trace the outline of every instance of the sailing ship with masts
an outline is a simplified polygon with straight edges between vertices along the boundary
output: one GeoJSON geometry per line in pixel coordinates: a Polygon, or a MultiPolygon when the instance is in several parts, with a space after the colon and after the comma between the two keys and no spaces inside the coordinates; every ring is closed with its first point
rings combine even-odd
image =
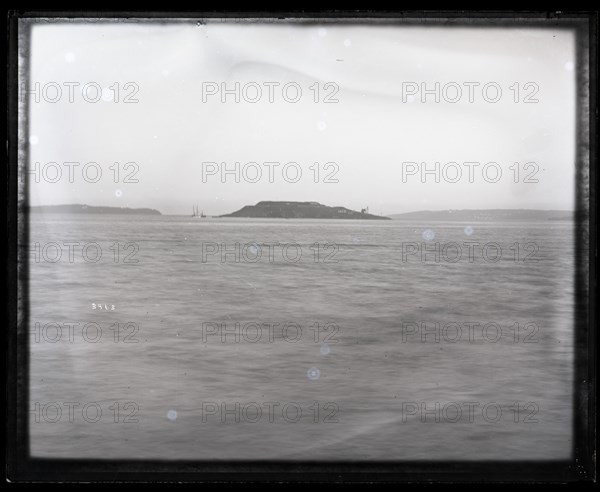
{"type": "Polygon", "coordinates": [[[194,218],[206,218],[206,214],[205,216],[203,212],[199,212],[199,209],[197,205],[194,205],[193,208],[193,213],[191,217],[194,218]]]}

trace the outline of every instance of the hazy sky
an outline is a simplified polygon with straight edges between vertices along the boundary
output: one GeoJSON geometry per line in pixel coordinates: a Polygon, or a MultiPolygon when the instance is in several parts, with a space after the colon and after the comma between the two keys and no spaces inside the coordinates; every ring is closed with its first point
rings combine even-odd
{"type": "MultiPolygon", "coordinates": [[[[69,203],[158,208],[162,213],[189,214],[196,203],[207,215],[226,213],[261,200],[300,200],[358,209],[369,205],[371,212],[388,214],[427,209],[494,208],[574,209],[575,156],[575,58],[573,33],[567,30],[514,28],[402,27],[359,25],[250,24],[214,22],[199,24],[195,21],[171,23],[147,22],[36,24],[31,33],[31,88],[40,83],[39,103],[30,95],[30,169],[38,161],[52,180],[56,169],[46,163],[57,162],[64,172],[58,183],[30,181],[32,205],[69,203]],[[421,162],[434,170],[435,162],[459,164],[444,167],[450,180],[455,178],[456,166],[463,171],[457,182],[434,182],[434,174],[421,183],[421,162]],[[235,81],[247,89],[237,104],[232,93],[223,104],[220,93],[203,97],[203,82],[234,89],[235,81]],[[202,178],[202,162],[226,163],[230,170],[240,162],[240,183],[231,173],[222,184],[220,173],[202,178]],[[406,89],[440,83],[440,103],[430,94],[422,103],[420,91],[410,98],[406,89]],[[102,177],[97,183],[85,182],[80,169],[90,161],[102,168],[102,177]],[[497,182],[487,182],[481,170],[487,162],[496,162],[503,174],[497,182]],[[417,162],[417,175],[402,177],[403,162],[417,162]],[[97,86],[105,90],[98,103],[85,101],[80,88],[88,82],[87,100],[95,100],[97,86]],[[249,163],[256,162],[263,176],[254,183],[243,181],[242,169],[253,180],[257,168],[249,163]],[[138,182],[123,182],[136,167],[123,168],[128,161],[140,166],[134,177],[138,182]],[[496,98],[496,86],[503,90],[496,103],[485,101],[482,87],[488,83],[487,100],[496,98]],[[71,184],[65,162],[78,162],[71,184]],[[476,162],[472,183],[465,162],[476,162]],[[262,96],[254,104],[247,99],[257,98],[256,85],[262,87],[262,96]],[[281,163],[272,167],[274,183],[269,182],[269,162],[281,163]],[[290,183],[298,166],[303,173],[298,181],[290,183]],[[291,102],[299,86],[302,92],[297,103],[291,102]],[[287,167],[287,182],[281,169],[289,162],[298,163],[287,167]],[[270,103],[267,83],[271,83],[274,101],[270,103]],[[322,101],[332,92],[336,104],[322,101]],[[114,177],[115,161],[120,169],[117,184],[114,177]],[[323,182],[332,171],[337,182],[323,182]],[[69,82],[73,88],[73,103],[69,102],[69,82]],[[122,102],[127,94],[138,103],[122,102]],[[56,85],[62,86],[62,95],[57,99],[56,85]],[[473,103],[466,82],[472,84],[473,103]],[[114,102],[117,83],[120,100],[114,102]],[[320,168],[317,184],[313,170],[320,168]],[[538,182],[523,182],[528,175],[538,182]]],[[[492,181],[498,168],[494,165],[486,176],[492,181]]]]}

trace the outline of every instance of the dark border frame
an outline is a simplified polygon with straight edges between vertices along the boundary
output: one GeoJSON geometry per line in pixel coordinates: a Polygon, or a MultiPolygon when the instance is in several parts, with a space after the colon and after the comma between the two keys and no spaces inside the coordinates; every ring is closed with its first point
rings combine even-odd
{"type": "Polygon", "coordinates": [[[8,111],[7,232],[8,236],[7,297],[8,328],[6,332],[7,344],[7,482],[70,481],[173,481],[182,482],[205,481],[229,482],[244,481],[340,481],[507,482],[528,481],[547,482],[595,481],[596,344],[595,321],[596,260],[597,120],[598,58],[598,11],[340,11],[198,12],[186,10],[148,13],[142,11],[78,12],[53,10],[13,11],[7,15],[8,111]],[[511,461],[364,462],[208,461],[66,460],[34,459],[29,456],[28,435],[28,340],[26,328],[28,324],[28,254],[17,245],[28,243],[27,212],[27,190],[20,196],[18,181],[19,160],[27,162],[27,150],[20,149],[18,138],[18,67],[19,19],[42,17],[91,18],[121,17],[161,19],[184,18],[293,18],[300,22],[374,22],[398,25],[502,26],[570,28],[576,31],[577,66],[588,59],[588,66],[577,71],[576,231],[575,314],[575,343],[573,455],[570,461],[511,461]]]}

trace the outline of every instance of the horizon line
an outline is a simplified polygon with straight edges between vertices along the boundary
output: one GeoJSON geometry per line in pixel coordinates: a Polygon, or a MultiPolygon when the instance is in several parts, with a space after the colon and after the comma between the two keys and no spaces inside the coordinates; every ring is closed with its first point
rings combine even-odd
{"type": "MultiPolygon", "coordinates": [[[[405,212],[394,212],[379,216],[403,215],[407,214],[429,212],[427,213],[477,211],[523,211],[546,212],[563,212],[574,213],[578,211],[574,209],[540,208],[499,208],[456,208],[434,209],[422,209],[405,212]]],[[[187,216],[187,213],[162,213],[159,209],[148,206],[138,206],[134,207],[128,206],[104,205],[92,205],[84,203],[62,203],[60,204],[34,205],[26,205],[27,208],[32,208],[70,206],[80,206],[135,210],[139,209],[156,210],[162,215],[169,216],[187,216]]],[[[291,201],[285,200],[262,200],[256,203],[263,201],[301,203],[308,203],[309,201],[304,202],[295,200],[291,201]]],[[[331,207],[342,207],[339,204],[331,207]]],[[[320,202],[315,202],[321,204],[320,202]]]]}

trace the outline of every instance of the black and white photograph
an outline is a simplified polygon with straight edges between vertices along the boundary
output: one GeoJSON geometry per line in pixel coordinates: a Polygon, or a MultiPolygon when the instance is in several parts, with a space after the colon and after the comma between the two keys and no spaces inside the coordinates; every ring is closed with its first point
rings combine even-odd
{"type": "Polygon", "coordinates": [[[9,454],[8,481],[279,481],[595,482],[595,328],[594,324],[596,140],[597,12],[505,13],[376,14],[372,12],[282,13],[97,13],[9,12],[8,172],[9,312],[9,454]]]}

